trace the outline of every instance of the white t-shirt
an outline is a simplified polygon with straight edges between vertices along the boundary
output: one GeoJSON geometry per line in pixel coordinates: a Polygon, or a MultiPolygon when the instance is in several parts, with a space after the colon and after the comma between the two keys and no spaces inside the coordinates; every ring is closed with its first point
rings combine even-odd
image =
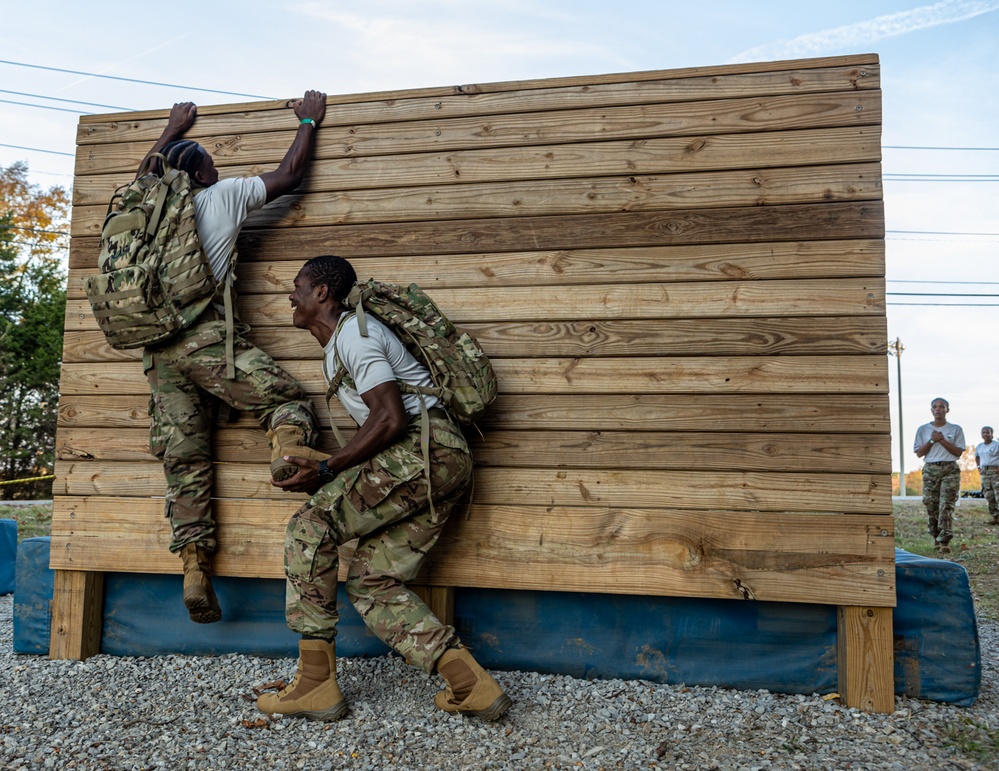
{"type": "MultiPolygon", "coordinates": [[[[355,314],[338,324],[337,330],[325,347],[325,371],[327,380],[337,372],[336,353],[356,386],[351,388],[342,382],[337,391],[337,397],[354,420],[361,426],[366,420],[370,411],[360,396],[381,384],[396,380],[418,386],[432,386],[433,382],[426,367],[417,360],[394,334],[375,318],[366,315],[368,337],[361,337],[355,314]]],[[[420,414],[420,395],[402,393],[404,409],[411,416],[420,414]]],[[[422,396],[428,410],[440,402],[435,396],[422,396]]]]}
{"type": "MultiPolygon", "coordinates": [[[[932,422],[921,426],[917,430],[914,446],[914,450],[917,450],[930,439],[934,431],[940,431],[945,439],[963,450],[966,446],[965,439],[962,428],[958,425],[947,423],[942,427],[934,426],[932,422]]],[[[951,453],[938,442],[935,442],[923,459],[924,463],[947,461],[957,461],[961,455],[955,455],[951,453]]]]}
{"type": "Polygon", "coordinates": [[[978,457],[980,466],[999,466],[999,441],[994,440],[987,444],[983,442],[977,445],[975,452],[978,457]]]}
{"type": "Polygon", "coordinates": [[[249,213],[264,206],[266,202],[266,185],[260,177],[222,179],[212,186],[197,191],[194,196],[195,213],[197,230],[210,266],[220,284],[226,279],[230,255],[242,226],[249,213]]]}

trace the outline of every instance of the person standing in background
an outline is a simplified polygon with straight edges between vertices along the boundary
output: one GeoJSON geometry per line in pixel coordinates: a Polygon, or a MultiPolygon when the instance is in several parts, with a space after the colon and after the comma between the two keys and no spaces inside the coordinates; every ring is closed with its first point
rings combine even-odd
{"type": "Polygon", "coordinates": [[[976,447],[975,456],[981,479],[983,491],[988,502],[988,509],[990,517],[989,525],[999,525],[999,505],[997,501],[999,490],[999,442],[993,441],[993,428],[985,425],[981,430],[983,442],[976,447]]]}
{"type": "Polygon", "coordinates": [[[929,532],[934,539],[934,551],[947,555],[951,550],[949,544],[953,536],[953,515],[960,488],[960,469],[957,462],[966,448],[963,430],[959,425],[948,423],[949,401],[939,397],[932,400],[931,405],[932,422],[922,425],[917,429],[914,446],[917,457],[925,459],[922,471],[923,489],[923,503],[927,512],[929,532]]]}

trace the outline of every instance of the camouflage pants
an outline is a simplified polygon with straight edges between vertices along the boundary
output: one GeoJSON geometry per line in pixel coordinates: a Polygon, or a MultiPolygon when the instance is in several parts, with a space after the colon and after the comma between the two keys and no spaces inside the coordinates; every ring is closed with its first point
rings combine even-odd
{"type": "Polygon", "coordinates": [[[350,564],[345,589],[349,599],[371,631],[413,665],[431,673],[438,658],[456,638],[454,628],[443,624],[405,584],[414,578],[431,547],[435,544],[451,511],[463,497],[471,478],[472,461],[463,435],[447,418],[431,416],[430,427],[430,472],[434,512],[430,511],[420,443],[420,419],[413,419],[404,438],[365,463],[342,472],[316,494],[292,516],[285,536],[285,565],[287,578],[286,617],[290,629],[300,634],[332,640],[336,633],[337,612],[338,546],[359,537],[358,545],[350,564]]]}
{"type": "Polygon", "coordinates": [[[216,546],[211,501],[214,472],[211,451],[211,431],[215,411],[221,401],[235,409],[252,413],[264,429],[288,423],[303,427],[307,443],[314,443],[318,435],[314,410],[303,388],[268,356],[237,332],[234,342],[236,376],[233,380],[226,379],[225,333],[223,321],[207,321],[196,324],[168,343],[145,351],[144,368],[150,387],[150,451],[164,462],[166,481],[166,513],[172,528],[171,551],[176,552],[189,543],[198,543],[212,552],[216,546]]]}
{"type": "Polygon", "coordinates": [[[953,514],[960,487],[960,470],[956,461],[946,463],[925,463],[922,470],[923,490],[922,502],[927,511],[928,523],[928,530],[937,544],[944,545],[949,543],[953,536],[953,514]]]}
{"type": "Polygon", "coordinates": [[[991,466],[981,468],[981,478],[982,484],[988,503],[989,514],[992,520],[999,520],[999,467],[991,466]]]}

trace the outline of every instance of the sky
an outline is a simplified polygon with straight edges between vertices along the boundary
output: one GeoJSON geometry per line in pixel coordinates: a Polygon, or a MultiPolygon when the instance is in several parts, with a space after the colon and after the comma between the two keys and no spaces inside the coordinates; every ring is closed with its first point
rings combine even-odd
{"type": "Polygon", "coordinates": [[[883,165],[887,237],[888,339],[904,346],[900,362],[889,356],[893,467],[901,465],[897,368],[901,364],[904,469],[909,472],[921,466],[911,450],[917,426],[930,420],[929,402],[938,395],[951,401],[950,421],[963,426],[969,444],[979,440],[980,427],[999,423],[999,164],[999,0],[890,1],[710,0],[699,3],[659,0],[368,0],[364,2],[279,0],[134,3],[126,13],[110,13],[78,0],[0,0],[5,31],[0,57],[0,167],[26,160],[31,181],[43,188],[71,185],[79,114],[168,108],[177,101],[218,104],[298,96],[312,88],[336,94],[871,53],[880,55],[883,96],[883,165]]]}

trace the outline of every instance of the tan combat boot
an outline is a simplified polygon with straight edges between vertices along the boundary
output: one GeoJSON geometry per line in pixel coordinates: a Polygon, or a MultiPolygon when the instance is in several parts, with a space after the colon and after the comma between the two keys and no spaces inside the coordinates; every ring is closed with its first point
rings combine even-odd
{"type": "Polygon", "coordinates": [[[342,718],[348,712],[348,706],[338,686],[336,674],[335,641],[303,639],[299,643],[299,659],[297,672],[291,684],[277,693],[262,694],[257,700],[257,708],[264,713],[306,717],[313,720],[332,721],[342,718]]]}
{"type": "Polygon", "coordinates": [[[491,721],[498,719],[512,706],[512,701],[504,692],[495,679],[484,670],[474,659],[465,647],[449,648],[439,659],[436,666],[438,672],[447,683],[447,689],[436,694],[434,702],[439,709],[451,713],[469,714],[491,721]]]}
{"type": "Polygon", "coordinates": [[[183,598],[191,619],[196,623],[213,623],[221,620],[221,610],[211,583],[210,556],[207,550],[197,544],[191,543],[184,546],[180,553],[183,563],[184,576],[183,591],[183,598]]]}
{"type": "Polygon", "coordinates": [[[286,480],[292,477],[302,469],[294,464],[284,460],[284,456],[294,456],[319,461],[329,459],[329,454],[312,449],[305,444],[304,432],[301,427],[290,424],[284,424],[266,431],[271,447],[271,457],[270,470],[272,479],[277,482],[286,480]]]}

